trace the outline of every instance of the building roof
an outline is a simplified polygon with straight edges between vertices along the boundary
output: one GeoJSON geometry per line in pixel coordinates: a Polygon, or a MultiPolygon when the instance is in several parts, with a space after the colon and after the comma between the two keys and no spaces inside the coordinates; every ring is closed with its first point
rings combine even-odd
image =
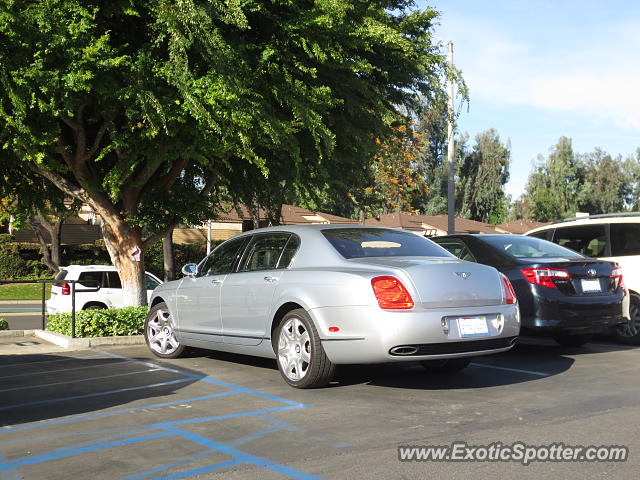
{"type": "MultiPolygon", "coordinates": [[[[282,206],[281,213],[280,224],[285,225],[290,225],[320,223],[347,223],[354,224],[359,223],[355,220],[322,212],[317,212],[306,209],[286,204],[282,206]]],[[[239,222],[253,220],[248,208],[244,205],[239,205],[237,208],[233,207],[228,211],[222,213],[215,218],[216,222],[239,222]]],[[[267,220],[266,210],[262,208],[258,211],[259,221],[267,220]]]]}
{"type": "Polygon", "coordinates": [[[517,220],[496,225],[496,230],[503,231],[508,233],[517,234],[524,234],[532,229],[551,224],[548,222],[539,222],[531,220],[519,219],[521,220],[517,220]]]}
{"type": "MultiPolygon", "coordinates": [[[[428,216],[403,212],[395,212],[364,220],[366,225],[383,226],[423,232],[434,234],[446,234],[448,227],[448,215],[442,215],[428,216]]],[[[455,227],[456,233],[502,233],[493,226],[482,222],[456,217],[455,220],[455,227]]]]}

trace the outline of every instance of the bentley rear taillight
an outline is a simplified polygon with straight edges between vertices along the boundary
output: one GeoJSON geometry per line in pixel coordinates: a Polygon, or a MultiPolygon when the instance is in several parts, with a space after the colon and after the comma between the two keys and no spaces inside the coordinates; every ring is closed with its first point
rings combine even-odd
{"type": "Polygon", "coordinates": [[[525,278],[529,283],[555,289],[557,287],[554,282],[554,280],[569,280],[571,277],[568,271],[561,269],[538,267],[531,268],[522,268],[521,271],[525,278]]]}
{"type": "Polygon", "coordinates": [[[414,307],[414,303],[411,296],[400,280],[392,276],[380,276],[372,279],[371,282],[374,293],[378,301],[380,307],[384,309],[410,309],[414,307]]]}
{"type": "Polygon", "coordinates": [[[66,282],[65,282],[60,285],[61,287],[61,294],[64,295],[70,295],[71,293],[70,284],[66,282]]]}
{"type": "Polygon", "coordinates": [[[513,304],[517,303],[517,298],[515,292],[511,283],[509,279],[505,275],[501,273],[502,284],[505,302],[507,304],[513,304]]]}

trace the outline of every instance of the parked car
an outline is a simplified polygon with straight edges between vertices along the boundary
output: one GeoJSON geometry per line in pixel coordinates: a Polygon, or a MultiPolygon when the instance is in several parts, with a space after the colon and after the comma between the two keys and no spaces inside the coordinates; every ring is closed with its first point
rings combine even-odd
{"type": "Polygon", "coordinates": [[[576,252],[542,239],[517,235],[452,235],[432,238],[435,242],[460,258],[470,262],[477,262],[493,266],[506,275],[514,287],[520,306],[523,333],[551,335],[559,343],[564,345],[579,346],[589,341],[594,333],[605,332],[608,328],[628,323],[623,314],[625,291],[620,267],[614,262],[592,259],[576,252]]]}
{"type": "MultiPolygon", "coordinates": [[[[76,293],[75,306],[77,310],[117,308],[127,307],[124,303],[120,278],[114,266],[104,265],[70,265],[61,268],[57,275],[51,289],[51,295],[46,305],[48,314],[72,311],[72,287],[68,280],[76,280],[80,283],[75,283],[76,293]],[[98,287],[98,291],[81,291],[94,289],[98,287]]],[[[150,299],[152,291],[163,282],[151,273],[145,272],[148,299],[150,299]]]]}
{"type": "Polygon", "coordinates": [[[585,255],[603,260],[616,261],[622,268],[625,280],[625,286],[629,292],[629,321],[613,329],[612,333],[620,341],[627,344],[640,345],[640,213],[632,213],[601,215],[595,215],[567,220],[531,230],[526,235],[545,239],[579,252],[585,255]]]}
{"type": "Polygon", "coordinates": [[[191,263],[182,268],[186,278],[161,285],[154,291],[145,330],[146,343],[154,354],[163,358],[176,358],[189,346],[277,359],[280,372],[289,385],[300,388],[322,386],[331,380],[336,364],[372,364],[386,362],[422,361],[424,368],[453,372],[467,366],[472,356],[506,351],[512,347],[519,332],[519,315],[516,299],[509,281],[492,267],[462,262],[431,241],[408,232],[386,228],[336,225],[264,227],[225,241],[197,265],[191,263]]]}

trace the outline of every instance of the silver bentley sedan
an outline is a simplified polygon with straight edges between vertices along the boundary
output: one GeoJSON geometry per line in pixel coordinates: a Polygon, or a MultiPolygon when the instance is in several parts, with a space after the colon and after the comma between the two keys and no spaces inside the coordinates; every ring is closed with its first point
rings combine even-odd
{"type": "Polygon", "coordinates": [[[428,370],[452,372],[465,368],[473,356],[503,352],[513,347],[520,328],[518,303],[509,280],[492,267],[460,260],[430,240],[402,230],[349,225],[272,226],[247,232],[224,242],[198,264],[188,264],[183,269],[184,278],[160,285],[152,295],[144,332],[147,343],[154,354],[163,358],[179,357],[187,346],[274,358],[285,381],[293,387],[304,388],[318,387],[330,382],[337,364],[355,364],[418,361],[428,370]]]}

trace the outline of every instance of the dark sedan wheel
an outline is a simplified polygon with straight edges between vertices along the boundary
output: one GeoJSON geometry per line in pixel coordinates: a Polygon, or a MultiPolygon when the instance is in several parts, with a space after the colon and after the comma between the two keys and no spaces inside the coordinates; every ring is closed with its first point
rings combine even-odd
{"type": "Polygon", "coordinates": [[[313,388],[325,385],[333,378],[335,368],[324,352],[319,336],[311,319],[307,312],[302,309],[296,309],[286,314],[276,330],[275,340],[278,342],[275,346],[279,370],[285,381],[290,385],[297,388],[313,388]]]}
{"type": "Polygon", "coordinates": [[[452,373],[458,372],[466,368],[472,360],[472,357],[464,357],[462,358],[458,358],[434,360],[425,360],[420,362],[421,364],[426,370],[435,372],[452,373]]]}
{"type": "Polygon", "coordinates": [[[175,324],[169,311],[165,303],[161,302],[151,308],[147,316],[144,329],[144,335],[146,343],[152,352],[157,356],[161,358],[179,358],[184,352],[185,346],[180,344],[175,336],[174,331],[175,324]]]}
{"type": "Polygon", "coordinates": [[[570,335],[554,336],[554,340],[561,345],[566,346],[572,346],[576,347],[581,346],[587,343],[592,339],[593,335],[591,334],[582,334],[580,335],[570,335]]]}
{"type": "Polygon", "coordinates": [[[631,293],[630,298],[630,321],[615,328],[613,332],[616,339],[622,343],[634,345],[640,345],[640,296],[634,293],[631,293]]]}

